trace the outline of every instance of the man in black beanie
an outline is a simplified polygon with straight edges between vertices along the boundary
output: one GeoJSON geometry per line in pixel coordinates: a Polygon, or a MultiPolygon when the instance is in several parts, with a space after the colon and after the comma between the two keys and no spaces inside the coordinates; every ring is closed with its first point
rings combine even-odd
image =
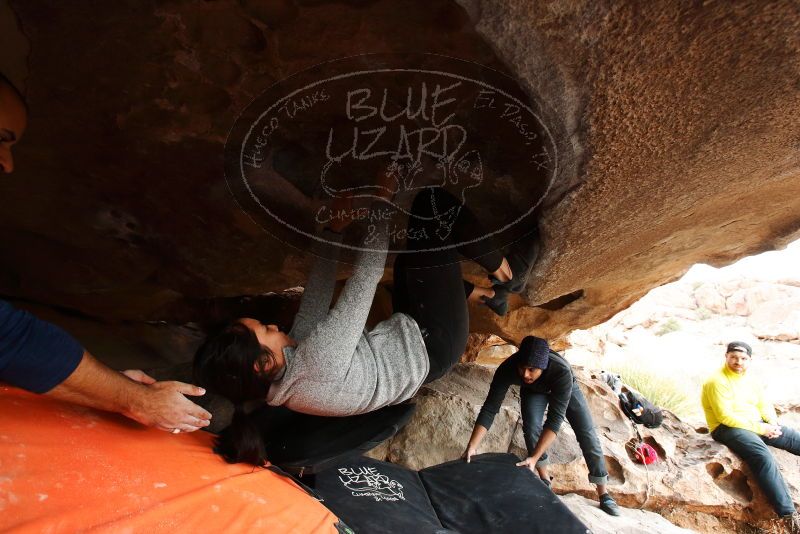
{"type": "Polygon", "coordinates": [[[469,462],[492,423],[511,384],[520,386],[520,399],[523,424],[523,433],[529,457],[517,464],[537,473],[549,487],[550,481],[547,471],[548,457],[546,452],[555,440],[565,417],[575,433],[589,470],[589,481],[596,485],[601,509],[612,516],[620,515],[620,508],[606,490],[608,476],[601,444],[595,430],[588,405],[574,377],[569,364],[563,357],[550,349],[546,340],[533,336],[526,336],[520,345],[519,351],[504,361],[495,372],[488,394],[476,421],[470,440],[462,457],[469,462]]]}

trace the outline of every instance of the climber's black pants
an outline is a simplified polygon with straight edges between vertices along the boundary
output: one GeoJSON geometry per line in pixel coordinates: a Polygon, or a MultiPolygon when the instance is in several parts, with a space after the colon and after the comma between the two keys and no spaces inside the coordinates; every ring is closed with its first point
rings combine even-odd
{"type": "Polygon", "coordinates": [[[422,189],[413,200],[407,230],[407,252],[398,254],[394,264],[393,310],[411,315],[422,329],[431,369],[425,382],[439,378],[458,362],[465,349],[469,330],[467,299],[474,286],[463,280],[459,261],[464,257],[474,260],[491,273],[501,266],[503,257],[469,208],[442,188],[422,189]]]}

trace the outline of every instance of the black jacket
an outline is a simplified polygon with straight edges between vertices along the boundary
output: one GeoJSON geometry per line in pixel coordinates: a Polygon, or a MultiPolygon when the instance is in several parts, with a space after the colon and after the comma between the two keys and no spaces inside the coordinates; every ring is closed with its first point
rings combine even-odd
{"type": "Polygon", "coordinates": [[[551,350],[548,366],[534,383],[529,385],[524,383],[518,371],[518,365],[522,361],[520,355],[516,353],[504,361],[496,370],[486,399],[481,409],[476,422],[488,430],[501,406],[509,387],[514,384],[521,387],[521,403],[529,401],[530,396],[525,393],[539,393],[548,395],[548,406],[547,417],[543,426],[557,433],[565,418],[566,410],[570,400],[575,379],[572,372],[570,364],[561,356],[551,350]]]}

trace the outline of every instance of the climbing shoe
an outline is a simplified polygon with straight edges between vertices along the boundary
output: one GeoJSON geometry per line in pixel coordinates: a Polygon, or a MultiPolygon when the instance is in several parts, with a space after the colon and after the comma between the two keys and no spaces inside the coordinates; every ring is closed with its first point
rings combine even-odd
{"type": "Polygon", "coordinates": [[[500,316],[504,316],[508,310],[508,304],[507,299],[509,292],[506,288],[501,285],[495,285],[493,288],[495,293],[493,297],[490,298],[482,295],[480,298],[483,304],[490,308],[493,312],[500,316]]]}
{"type": "Polygon", "coordinates": [[[511,246],[513,247],[507,258],[508,263],[512,273],[512,279],[502,283],[493,276],[489,277],[495,287],[500,286],[513,293],[521,293],[524,289],[530,276],[533,267],[538,257],[540,249],[540,240],[539,239],[538,232],[511,246]]]}
{"type": "Polygon", "coordinates": [[[618,516],[622,514],[620,508],[612,497],[608,493],[604,493],[600,498],[600,509],[606,513],[613,516],[618,516]]]}

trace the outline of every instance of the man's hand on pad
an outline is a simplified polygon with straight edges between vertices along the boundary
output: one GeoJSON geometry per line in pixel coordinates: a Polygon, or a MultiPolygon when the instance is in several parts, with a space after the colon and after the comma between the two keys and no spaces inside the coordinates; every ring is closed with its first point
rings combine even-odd
{"type": "Polygon", "coordinates": [[[145,386],[130,402],[131,409],[128,415],[133,419],[147,426],[153,426],[165,431],[173,432],[177,429],[181,432],[192,432],[210,424],[211,414],[188,399],[185,395],[196,396],[201,396],[205,394],[205,390],[197,386],[176,381],[169,381],[159,382],[140,370],[128,370],[122,372],[128,378],[145,386]]]}

